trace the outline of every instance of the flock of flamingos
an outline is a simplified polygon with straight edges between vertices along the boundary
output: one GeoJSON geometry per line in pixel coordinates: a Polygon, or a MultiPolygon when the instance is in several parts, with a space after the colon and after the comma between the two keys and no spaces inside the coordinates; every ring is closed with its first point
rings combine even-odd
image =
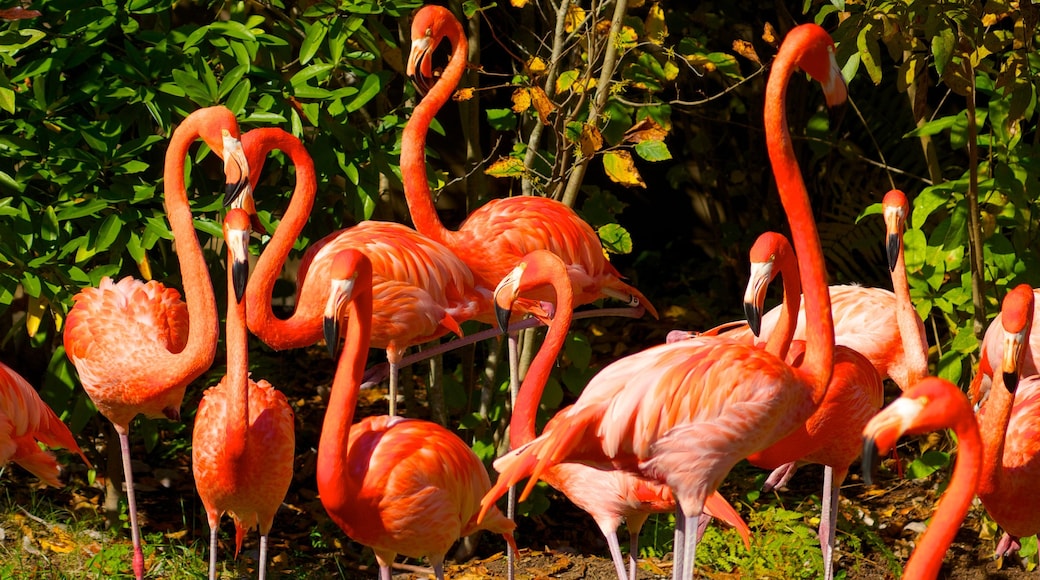
{"type": "MultiPolygon", "coordinates": [[[[929,375],[924,327],[910,302],[901,243],[908,199],[895,189],[883,201],[893,291],[855,286],[827,286],[823,254],[786,123],[785,97],[788,80],[799,68],[821,84],[829,106],[847,98],[829,34],[814,24],[799,25],[786,36],[768,78],[764,119],[769,157],[794,241],[766,232],[751,249],[751,278],[744,301],[748,321],[701,333],[674,332],[667,342],[615,361],[594,377],[577,400],[536,433],[535,417],[543,389],[578,306],[609,296],[656,314],[641,292],[626,284],[605,258],[595,232],[565,205],[545,198],[520,196],[492,201],[475,212],[454,232],[440,224],[425,177],[425,139],[432,118],[454,91],[466,65],[467,46],[460,23],[446,9],[427,5],[414,17],[408,71],[428,91],[404,130],[401,167],[414,228],[373,220],[331,234],[308,249],[298,275],[298,297],[292,317],[280,320],[271,309],[273,285],[311,210],[317,186],[313,164],[300,141],[280,129],[258,128],[241,135],[232,112],[219,106],[193,112],[174,132],[165,163],[165,204],[184,281],[184,295],[155,281],[107,280],[78,294],[64,329],[64,345],[86,391],[120,436],[137,579],[145,575],[127,437],[135,415],[177,419],[186,386],[212,365],[220,332],[213,289],[194,229],[182,169],[190,145],[200,138],[224,161],[229,209],[224,222],[228,264],[227,375],[200,402],[193,434],[193,471],[211,529],[210,578],[216,577],[218,520],[227,512],[235,522],[237,547],[254,526],[261,532],[259,576],[264,578],[268,532],[293,476],[294,418],[284,396],[265,380],[253,381],[248,370],[249,332],[276,349],[299,348],[325,339],[338,361],[318,450],[317,484],[323,506],[348,537],[373,549],[384,580],[397,554],[428,559],[441,579],[445,554],[456,539],[482,528],[502,535],[515,553],[514,524],[495,504],[517,482],[546,480],[592,516],[606,537],[619,579],[635,578],[638,530],[651,513],[677,512],[673,579],[693,578],[697,539],[711,515],[737,527],[747,544],[750,532],[736,511],[715,491],[735,464],[744,459],[773,471],[766,485],[782,486],[801,462],[826,465],[820,535],[827,579],[831,577],[838,490],[850,466],[863,451],[866,475],[876,454],[888,452],[902,434],[953,428],[960,450],[949,487],[904,571],[905,578],[935,578],[947,549],[976,494],[1005,533],[997,550],[1014,551],[1018,538],[1040,532],[1035,443],[1040,429],[1040,389],[1031,340],[1035,293],[1024,284],[1011,290],[985,336],[979,370],[970,390],[978,412],[960,388],[929,375]],[[493,486],[485,466],[458,436],[438,424],[396,416],[396,374],[406,348],[452,333],[461,335],[459,322],[476,319],[507,328],[512,315],[538,317],[550,328],[515,397],[508,453],[493,464],[500,475],[493,486]],[[287,210],[250,276],[247,250],[256,216],[252,195],[265,159],[276,148],[296,164],[296,186],[287,210]],[[352,422],[369,347],[385,348],[390,365],[390,414],[352,422]],[[434,82],[430,53],[445,38],[453,54],[442,76],[434,82]],[[783,304],[762,315],[767,286],[779,274],[784,284],[783,304]],[[615,531],[624,519],[631,530],[631,559],[626,567],[615,531]],[[904,394],[882,411],[882,381],[896,381],[904,394]]],[[[70,432],[22,378],[6,367],[0,394],[0,463],[15,461],[51,485],[60,485],[58,463],[37,442],[82,453],[70,432]]]]}

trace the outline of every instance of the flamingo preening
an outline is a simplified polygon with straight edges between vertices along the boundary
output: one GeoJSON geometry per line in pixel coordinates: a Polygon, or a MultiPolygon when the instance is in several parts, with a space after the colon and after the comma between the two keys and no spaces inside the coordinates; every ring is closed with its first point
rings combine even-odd
{"type": "Polygon", "coordinates": [[[977,493],[990,516],[1005,532],[997,546],[997,555],[1006,555],[1020,548],[1018,538],[1031,536],[1040,532],[1040,501],[1036,499],[1035,487],[1040,474],[1040,377],[1033,375],[1022,379],[1022,371],[1030,346],[1031,328],[1034,322],[1035,291],[1023,283],[1005,295],[1001,310],[1002,356],[987,399],[977,412],[983,447],[981,476],[977,493]]]}
{"type": "MultiPolygon", "coordinates": [[[[675,511],[675,501],[669,487],[623,470],[603,470],[580,463],[563,462],[547,469],[541,478],[592,517],[606,538],[619,580],[636,580],[639,532],[650,514],[675,511]],[[630,537],[630,562],[627,574],[616,533],[622,520],[627,521],[630,537]]],[[[528,370],[512,413],[510,424],[510,448],[518,448],[534,439],[537,408],[554,363],[562,348],[572,319],[572,292],[565,265],[557,255],[545,250],[535,250],[527,255],[500,283],[493,295],[501,326],[505,327],[513,304],[520,295],[549,284],[556,293],[555,312],[544,340],[528,370]]],[[[731,505],[716,491],[706,502],[705,511],[709,516],[718,517],[735,527],[741,535],[746,547],[750,547],[750,530],[731,505]]]]}
{"type": "Polygon", "coordinates": [[[455,434],[432,422],[388,416],[367,417],[352,425],[360,384],[364,373],[373,313],[372,264],[366,255],[356,250],[343,250],[336,255],[330,269],[330,293],[324,316],[327,341],[334,347],[339,345],[340,323],[346,320],[345,346],[339,358],[319,442],[317,464],[317,483],[321,501],[332,519],[350,538],[374,549],[382,580],[390,580],[390,566],[398,553],[417,558],[426,557],[432,565],[438,579],[443,580],[443,562],[445,553],[457,539],[483,528],[503,535],[513,550],[517,550],[512,534],[516,525],[495,508],[479,524],[480,498],[491,486],[487,471],[475,453],[455,434]]]}
{"type": "Polygon", "coordinates": [[[919,580],[935,579],[940,569],[942,561],[970,506],[978,485],[983,452],[979,429],[967,398],[956,386],[943,379],[926,377],[909,389],[872,419],[864,429],[863,472],[868,485],[876,458],[894,447],[899,437],[905,434],[920,434],[952,427],[956,435],[959,449],[957,461],[945,492],[940,501],[925,533],[917,539],[914,551],[903,570],[903,578],[919,580]]]}
{"type": "Polygon", "coordinates": [[[97,408],[114,426],[120,441],[133,543],[133,568],[136,579],[143,578],[144,562],[137,519],[128,437],[130,421],[138,414],[178,420],[186,385],[211,367],[215,354],[219,332],[214,295],[207,267],[195,230],[184,181],[184,161],[190,145],[199,137],[223,160],[230,195],[244,187],[248,170],[239,140],[238,122],[229,110],[220,106],[201,109],[190,114],[173,133],[164,164],[165,204],[183,281],[186,302],[181,300],[178,292],[155,281],[143,282],[127,277],[117,282],[105,276],[97,288],[85,288],[74,297],[75,303],[66,320],[64,344],[67,355],[76,368],[83,387],[97,408]]]}
{"type": "Polygon", "coordinates": [[[296,168],[296,185],[287,210],[259,259],[248,284],[247,316],[249,329],[269,346],[278,350],[312,345],[322,338],[322,315],[328,296],[331,264],[337,252],[350,248],[364,252],[372,262],[374,311],[372,326],[371,346],[386,349],[390,369],[390,415],[396,415],[398,365],[406,348],[452,333],[462,335],[459,322],[483,316],[491,322],[490,287],[484,288],[476,285],[468,267],[444,246],[403,225],[390,222],[368,221],[329,234],[309,247],[302,258],[297,277],[297,294],[294,311],[288,319],[277,318],[271,306],[275,282],[310,213],[317,188],[313,162],[300,140],[280,129],[264,128],[251,130],[243,136],[243,146],[251,166],[251,185],[255,187],[266,156],[274,149],[280,149],[290,157],[296,168]]]}
{"type": "Polygon", "coordinates": [[[62,486],[59,479],[60,469],[53,453],[40,448],[39,442],[53,448],[64,448],[79,455],[86,465],[91,465],[68,428],[47,404],[43,402],[36,390],[18,373],[0,362],[0,468],[12,461],[24,468],[48,485],[56,487],[62,486]]]}
{"type": "Polygon", "coordinates": [[[225,512],[232,516],[236,531],[236,557],[240,550],[246,532],[254,527],[260,530],[259,577],[265,579],[268,536],[276,512],[284,499],[292,480],[295,441],[294,414],[284,395],[264,380],[257,382],[250,379],[248,365],[248,334],[245,317],[245,291],[249,265],[250,217],[244,209],[234,208],[227,213],[224,225],[224,236],[228,251],[228,310],[226,324],[227,373],[217,385],[205,391],[196,415],[192,439],[192,465],[196,487],[206,510],[210,533],[209,579],[216,579],[217,543],[220,519],[225,512]]]}
{"type": "Polygon", "coordinates": [[[669,485],[678,504],[673,578],[692,578],[695,570],[696,528],[705,503],[737,461],[774,443],[806,421],[825,396],[833,365],[834,338],[822,251],[805,187],[792,147],[786,121],[784,97],[790,77],[797,66],[821,83],[830,106],[845,101],[846,89],[834,57],[834,46],[828,34],[818,26],[806,23],[791,30],[783,42],[767,82],[765,120],[768,149],[781,200],[790,221],[805,299],[807,339],[803,365],[795,368],[765,350],[721,336],[703,336],[653,347],[610,364],[594,377],[573,406],[558,414],[537,439],[495,461],[501,477],[482,502],[486,510],[506,489],[524,477],[531,476],[524,495],[547,468],[567,460],[625,469],[669,485]]]}

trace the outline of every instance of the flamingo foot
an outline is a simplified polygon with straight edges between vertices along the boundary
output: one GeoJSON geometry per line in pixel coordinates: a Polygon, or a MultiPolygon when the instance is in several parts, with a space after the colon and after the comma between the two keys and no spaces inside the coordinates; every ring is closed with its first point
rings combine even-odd
{"type": "Polygon", "coordinates": [[[795,462],[791,462],[783,465],[772,471],[763,484],[762,491],[766,492],[770,492],[775,489],[784,488],[797,470],[797,466],[795,462]]]}
{"type": "Polygon", "coordinates": [[[995,558],[1008,557],[1018,552],[1021,548],[1021,544],[1018,538],[1005,533],[998,542],[995,552],[995,558]]]}

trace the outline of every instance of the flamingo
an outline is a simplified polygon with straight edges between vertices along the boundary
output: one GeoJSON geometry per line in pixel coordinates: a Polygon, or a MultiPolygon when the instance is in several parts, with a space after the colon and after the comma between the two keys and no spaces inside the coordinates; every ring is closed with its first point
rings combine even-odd
{"type": "MultiPolygon", "coordinates": [[[[415,14],[411,29],[412,44],[406,70],[424,89],[432,75],[432,53],[445,37],[452,45],[452,56],[443,74],[413,111],[402,135],[401,169],[407,203],[415,228],[421,233],[446,246],[468,265],[479,284],[493,289],[526,254],[536,249],[547,249],[564,259],[574,291],[575,306],[606,297],[616,298],[634,305],[641,304],[657,319],[657,312],[642,293],[622,280],[620,274],[607,260],[596,232],[569,207],[555,200],[537,196],[523,196],[492,200],[471,213],[455,232],[447,230],[438,217],[426,176],[425,147],[427,133],[433,118],[455,90],[466,67],[468,43],[460,22],[444,6],[426,5],[415,14]]],[[[551,299],[547,291],[533,295],[534,299],[551,299]]]]}
{"type": "Polygon", "coordinates": [[[321,501],[332,519],[350,538],[374,549],[382,580],[390,580],[390,566],[398,553],[429,560],[438,579],[444,579],[443,560],[446,552],[458,538],[483,528],[503,535],[511,548],[517,550],[512,533],[516,525],[495,508],[479,525],[476,519],[480,498],[491,486],[487,471],[475,453],[455,434],[432,422],[388,416],[367,417],[352,426],[360,383],[364,372],[373,313],[373,268],[368,256],[356,250],[345,250],[338,252],[330,268],[330,293],[324,316],[327,339],[331,349],[339,344],[340,322],[346,319],[346,347],[340,355],[319,442],[317,464],[317,483],[321,501]]]}
{"type": "Polygon", "coordinates": [[[980,408],[977,416],[983,444],[982,474],[979,485],[978,496],[989,514],[1005,532],[996,549],[998,555],[1006,555],[1019,549],[1018,538],[1031,536],[1040,532],[1040,504],[1035,496],[1035,483],[1040,475],[1040,376],[1035,375],[1020,379],[1029,348],[1035,301],[1035,291],[1023,283],[1005,295],[1001,310],[1002,344],[1001,373],[996,374],[987,400],[980,408]]]}
{"type": "Polygon", "coordinates": [[[490,287],[477,286],[468,267],[444,246],[401,224],[370,220],[329,234],[309,247],[302,258],[297,277],[298,288],[294,311],[288,319],[279,319],[272,310],[272,298],[275,282],[312,208],[317,186],[313,163],[310,156],[298,139],[278,128],[252,129],[243,136],[243,147],[252,166],[251,185],[255,187],[266,156],[273,148],[288,153],[296,168],[296,185],[286,213],[259,259],[247,287],[247,318],[249,330],[269,346],[278,350],[308,346],[322,338],[322,313],[328,295],[331,263],[339,251],[352,247],[364,252],[373,263],[373,297],[375,304],[371,343],[375,347],[386,349],[390,370],[390,416],[397,415],[397,373],[404,351],[410,346],[427,342],[451,332],[461,336],[460,321],[483,317],[491,322],[490,287]]]}
{"type": "MultiPolygon", "coordinates": [[[[749,462],[760,467],[774,469],[764,486],[767,490],[781,486],[793,475],[796,464],[817,463],[824,465],[824,488],[819,531],[819,538],[824,559],[825,579],[833,579],[833,550],[840,487],[847,474],[849,467],[860,455],[862,429],[883,404],[883,385],[881,377],[867,358],[848,347],[837,345],[834,354],[834,369],[825,398],[806,423],[773,445],[748,457],[749,462]]],[[[792,323],[800,296],[798,269],[793,250],[785,237],[775,232],[764,232],[751,248],[751,274],[745,295],[745,310],[753,328],[759,319],[767,285],[779,272],[784,282],[784,301],[778,323],[767,341],[765,349],[795,365],[799,364],[806,343],[798,341],[791,345],[792,323]]]]}
{"type": "Polygon", "coordinates": [[[63,341],[67,356],[76,368],[83,387],[100,412],[113,424],[120,442],[133,544],[133,568],[136,579],[143,578],[144,568],[130,460],[129,424],[137,414],[180,420],[180,407],[186,386],[210,367],[215,355],[219,332],[214,295],[207,267],[196,235],[184,181],[184,159],[192,142],[200,137],[223,160],[230,196],[243,187],[249,171],[238,138],[237,120],[229,110],[219,106],[200,109],[189,115],[173,134],[164,165],[165,206],[184,283],[185,303],[178,292],[155,281],[143,282],[127,277],[117,282],[105,276],[97,288],[85,288],[74,297],[74,305],[67,318],[63,341]]]}
{"type": "MultiPolygon", "coordinates": [[[[675,511],[675,501],[669,487],[622,470],[602,470],[580,463],[561,463],[546,470],[542,479],[565,495],[573,503],[591,515],[606,538],[619,580],[636,580],[639,532],[650,514],[675,511]],[[616,532],[623,519],[627,522],[630,534],[630,561],[627,575],[616,532]]],[[[556,293],[556,313],[550,324],[543,343],[529,367],[512,414],[509,431],[511,448],[518,448],[534,439],[537,408],[553,365],[562,348],[572,317],[572,292],[565,265],[558,256],[546,250],[535,250],[527,255],[500,283],[493,298],[501,327],[506,326],[513,303],[519,295],[545,284],[551,285],[556,293]]],[[[750,549],[750,531],[735,509],[716,491],[707,501],[704,512],[723,519],[738,529],[746,547],[750,549]]]]}
{"type": "Polygon", "coordinates": [[[809,327],[804,363],[795,368],[767,351],[724,336],[703,336],[656,346],[613,362],[595,376],[572,407],[556,415],[537,439],[495,461],[500,478],[482,501],[484,510],[519,479],[530,476],[524,497],[547,467],[567,460],[629,470],[670,486],[678,503],[673,578],[692,578],[695,569],[696,529],[704,503],[738,461],[787,435],[807,419],[824,398],[832,370],[834,338],[822,251],[804,183],[794,155],[786,122],[784,97],[789,79],[797,66],[822,83],[829,106],[841,103],[847,96],[828,33],[815,24],[804,24],[791,30],[782,44],[767,83],[765,117],[768,148],[781,199],[791,224],[796,252],[803,264],[800,272],[809,327]]]}
{"type": "Polygon", "coordinates": [[[969,403],[963,392],[950,382],[936,377],[926,377],[909,389],[873,418],[863,430],[863,472],[868,485],[876,458],[893,447],[899,437],[905,434],[920,434],[952,427],[957,437],[959,448],[958,457],[946,491],[940,500],[926,532],[917,540],[915,549],[903,570],[903,579],[936,579],[945,555],[971,504],[979,481],[982,447],[979,429],[969,403]]]}
{"type": "MultiPolygon", "coordinates": [[[[999,363],[1003,358],[1004,343],[1001,339],[1003,334],[1002,315],[999,311],[987,328],[980,349],[981,354],[977,372],[972,381],[969,388],[969,395],[973,403],[981,404],[988,395],[991,385],[993,374],[993,362],[999,363]]],[[[1028,336],[1028,346],[1025,350],[1020,367],[1020,376],[1027,377],[1040,373],[1035,361],[1040,358],[1040,332],[1029,331],[1028,336]]],[[[1034,311],[1032,321],[1040,320],[1040,289],[1034,289],[1034,311]]]]}
{"type": "Polygon", "coordinates": [[[248,272],[249,216],[245,210],[233,207],[225,217],[224,236],[228,249],[227,375],[215,386],[205,391],[196,415],[192,439],[193,471],[197,489],[206,510],[210,533],[209,579],[216,578],[217,537],[221,515],[228,512],[234,520],[236,531],[236,556],[240,552],[245,533],[254,527],[260,530],[259,578],[265,579],[268,538],[275,514],[284,499],[292,480],[295,442],[293,412],[284,395],[264,380],[256,382],[248,377],[248,335],[246,327],[244,297],[248,272]]]}
{"type": "Polygon", "coordinates": [[[18,373],[5,364],[0,363],[0,468],[12,460],[48,485],[59,488],[62,484],[59,479],[60,468],[53,454],[40,448],[38,442],[54,448],[63,448],[76,453],[88,467],[92,465],[78,445],[69,429],[40,397],[36,390],[18,373]]]}

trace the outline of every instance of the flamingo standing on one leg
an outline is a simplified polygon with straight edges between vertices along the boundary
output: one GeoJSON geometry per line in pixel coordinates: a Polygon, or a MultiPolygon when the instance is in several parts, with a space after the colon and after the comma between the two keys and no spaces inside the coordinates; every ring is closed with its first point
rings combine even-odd
{"type": "Polygon", "coordinates": [[[398,552],[415,558],[427,557],[439,579],[443,580],[443,562],[445,553],[457,539],[483,528],[503,535],[514,551],[516,547],[512,534],[515,524],[495,508],[481,524],[477,522],[480,498],[491,486],[487,471],[475,453],[456,435],[436,424],[426,421],[385,416],[368,417],[351,426],[368,351],[373,304],[372,265],[366,255],[354,249],[337,253],[330,270],[331,290],[325,313],[326,338],[331,351],[339,345],[339,322],[346,319],[345,348],[339,358],[318,448],[317,481],[320,498],[330,516],[349,537],[374,549],[382,580],[390,580],[390,567],[398,552]]]}
{"type": "Polygon", "coordinates": [[[248,332],[246,328],[244,297],[248,272],[250,219],[246,211],[234,207],[225,217],[224,236],[228,251],[227,375],[215,386],[205,391],[196,416],[192,439],[193,471],[197,489],[205,507],[210,528],[210,554],[209,579],[216,578],[217,542],[220,519],[225,512],[231,515],[236,527],[236,557],[240,550],[245,533],[256,526],[260,532],[259,578],[266,578],[267,540],[275,514],[284,499],[292,480],[295,442],[293,412],[284,395],[264,380],[257,382],[250,380],[248,366],[248,332]]]}
{"type": "Polygon", "coordinates": [[[979,429],[967,398],[957,387],[945,380],[928,376],[909,389],[870,421],[863,432],[863,472],[868,484],[876,457],[887,452],[902,434],[919,434],[949,428],[953,429],[957,437],[959,449],[957,461],[948,486],[936,509],[926,532],[917,540],[915,549],[903,571],[903,578],[919,580],[936,579],[943,560],[972,502],[979,480],[982,451],[979,429]]]}
{"type": "Polygon", "coordinates": [[[79,455],[86,465],[91,465],[67,427],[47,404],[43,402],[36,390],[19,374],[5,364],[0,363],[0,468],[12,460],[48,485],[56,487],[62,486],[59,478],[60,468],[53,454],[40,448],[38,442],[54,448],[64,448],[79,455]]]}
{"type": "Polygon", "coordinates": [[[846,94],[829,35],[820,27],[809,23],[792,29],[783,42],[767,83],[765,118],[768,149],[782,203],[790,221],[796,252],[802,263],[801,276],[809,327],[804,364],[795,368],[767,351],[721,336],[703,336],[653,347],[610,364],[595,376],[572,407],[556,415],[537,439],[495,461],[501,477],[482,502],[485,509],[520,478],[531,476],[525,495],[547,467],[566,461],[578,461],[627,469],[670,486],[678,503],[673,578],[692,578],[695,568],[695,530],[705,502],[737,461],[775,442],[803,423],[824,398],[832,370],[834,340],[823,257],[805,186],[793,152],[786,121],[784,97],[789,79],[797,66],[822,83],[829,105],[842,103],[846,94]]]}
{"type": "Polygon", "coordinates": [[[523,196],[492,200],[471,213],[455,232],[447,230],[438,217],[426,176],[425,148],[427,132],[434,116],[448,100],[460,81],[467,62],[468,42],[459,21],[444,6],[426,5],[415,14],[411,29],[412,44],[406,70],[424,87],[432,77],[432,53],[445,37],[452,46],[452,57],[443,74],[413,111],[402,136],[401,169],[407,202],[413,223],[419,232],[445,245],[469,266],[479,283],[493,289],[527,253],[537,249],[546,249],[558,255],[565,262],[574,290],[574,303],[579,306],[607,296],[644,305],[656,319],[657,312],[641,292],[622,281],[619,273],[607,260],[596,232],[569,207],[555,200],[537,196],[523,196]]]}
{"type": "MultiPolygon", "coordinates": [[[[833,550],[838,508],[839,490],[850,466],[860,455],[862,429],[883,404],[883,382],[870,361],[852,349],[837,344],[834,356],[834,369],[824,400],[804,425],[771,446],[748,457],[749,462],[760,467],[775,469],[765,486],[770,489],[777,484],[770,480],[779,474],[783,475],[782,483],[793,474],[796,463],[818,463],[824,465],[824,488],[819,531],[819,538],[824,558],[824,571],[826,580],[833,578],[833,550]]],[[[751,249],[751,274],[745,295],[745,309],[751,327],[756,330],[768,284],[779,273],[784,281],[784,301],[778,323],[766,343],[766,350],[784,358],[792,364],[798,365],[804,352],[804,341],[797,341],[791,346],[792,324],[801,292],[794,252],[786,238],[774,232],[766,232],[760,236],[751,249]]]]}
{"type": "Polygon", "coordinates": [[[1000,373],[996,374],[987,401],[979,408],[978,421],[983,443],[982,473],[977,494],[990,515],[1005,532],[997,546],[997,555],[1006,555],[1018,549],[1018,538],[1031,536],[1040,532],[1040,505],[1035,492],[1036,482],[1040,477],[1040,375],[1019,379],[1029,349],[1035,303],[1035,291],[1022,283],[1005,296],[1001,311],[1001,326],[1003,330],[1000,373]]]}
{"type": "MultiPolygon", "coordinates": [[[[561,463],[546,470],[542,479],[565,495],[576,505],[591,515],[606,538],[619,580],[636,580],[639,532],[650,514],[675,511],[675,501],[669,487],[622,470],[602,470],[580,463],[561,463]],[[627,522],[630,534],[630,562],[627,575],[616,532],[623,519],[627,522]]],[[[513,303],[521,295],[548,283],[556,292],[555,313],[543,343],[528,370],[512,413],[509,431],[510,448],[514,449],[534,440],[537,409],[554,362],[561,351],[572,317],[572,291],[565,266],[559,257],[547,250],[537,250],[527,255],[514,270],[501,281],[493,294],[500,325],[506,326],[513,303]]],[[[730,504],[716,491],[706,502],[705,511],[708,515],[722,518],[736,528],[743,538],[746,547],[750,548],[750,530],[730,504]]]]}
{"type": "Polygon", "coordinates": [[[223,158],[230,192],[242,188],[248,171],[238,138],[238,126],[233,114],[225,107],[212,107],[192,112],[174,132],[165,161],[164,173],[166,213],[171,225],[187,303],[181,301],[179,292],[154,281],[144,283],[129,277],[115,282],[106,276],[97,288],[86,288],[76,295],[66,322],[64,344],[68,358],[76,368],[84,388],[100,412],[113,423],[120,440],[134,550],[133,567],[136,579],[143,578],[144,564],[137,518],[128,440],[130,422],[137,414],[178,420],[185,387],[213,364],[219,332],[214,295],[207,267],[196,235],[184,182],[184,159],[192,142],[201,137],[214,152],[223,158]]]}
{"type": "Polygon", "coordinates": [[[468,267],[444,246],[403,225],[389,222],[369,221],[329,234],[309,247],[302,258],[297,277],[298,288],[294,311],[288,319],[279,319],[272,310],[272,295],[275,282],[312,209],[317,185],[312,159],[300,141],[280,128],[253,129],[243,136],[243,146],[252,168],[251,183],[255,187],[266,156],[275,148],[287,153],[296,167],[296,186],[286,213],[257,263],[247,289],[247,316],[249,329],[270,347],[277,349],[297,348],[317,343],[322,337],[322,312],[328,296],[331,264],[337,252],[350,248],[361,250],[373,263],[373,296],[375,303],[371,342],[372,346],[385,349],[390,366],[390,415],[396,415],[397,368],[405,349],[453,332],[461,336],[460,321],[482,317],[491,322],[490,289],[477,286],[468,267]]]}

